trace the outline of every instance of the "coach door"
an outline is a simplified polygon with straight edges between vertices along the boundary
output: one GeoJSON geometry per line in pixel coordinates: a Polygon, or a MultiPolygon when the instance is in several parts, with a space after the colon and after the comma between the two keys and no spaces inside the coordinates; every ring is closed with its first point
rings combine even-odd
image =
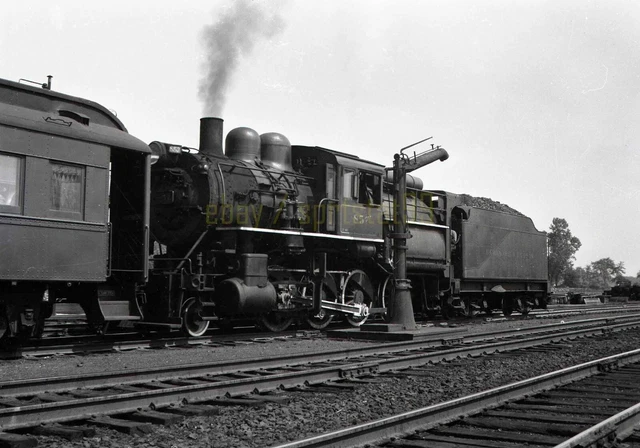
{"type": "Polygon", "coordinates": [[[149,218],[149,183],[150,161],[147,154],[113,148],[111,162],[110,207],[111,238],[110,245],[110,271],[113,277],[125,279],[132,281],[144,282],[147,277],[148,260],[149,218]]]}

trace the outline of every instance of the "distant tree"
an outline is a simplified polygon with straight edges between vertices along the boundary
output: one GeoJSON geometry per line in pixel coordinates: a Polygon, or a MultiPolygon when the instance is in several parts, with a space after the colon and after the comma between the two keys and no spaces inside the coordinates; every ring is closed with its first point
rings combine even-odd
{"type": "Polygon", "coordinates": [[[614,277],[619,276],[625,273],[624,263],[620,262],[616,264],[612,259],[607,257],[591,263],[590,267],[594,273],[597,281],[597,286],[605,288],[608,287],[614,277]]]}
{"type": "Polygon", "coordinates": [[[617,274],[613,280],[613,282],[617,285],[629,283],[630,284],[631,283],[626,277],[621,274],[617,274]]]}
{"type": "Polygon", "coordinates": [[[575,269],[571,267],[564,272],[562,279],[562,285],[569,287],[577,288],[582,286],[582,278],[585,270],[579,267],[575,269]]]}
{"type": "Polygon", "coordinates": [[[582,267],[578,267],[574,270],[578,278],[578,282],[577,286],[580,287],[587,287],[588,285],[588,274],[585,268],[582,267]]]}
{"type": "Polygon", "coordinates": [[[584,287],[591,289],[598,289],[602,287],[602,282],[601,277],[598,271],[596,271],[593,267],[591,263],[590,265],[586,266],[585,270],[585,274],[584,287]]]}
{"type": "Polygon", "coordinates": [[[575,254],[581,246],[580,240],[572,235],[566,220],[561,218],[553,218],[548,235],[549,255],[549,278],[555,287],[558,285],[565,272],[573,267],[573,260],[575,260],[575,254]]]}
{"type": "Polygon", "coordinates": [[[636,278],[640,278],[640,271],[638,271],[637,275],[636,273],[636,278]]]}

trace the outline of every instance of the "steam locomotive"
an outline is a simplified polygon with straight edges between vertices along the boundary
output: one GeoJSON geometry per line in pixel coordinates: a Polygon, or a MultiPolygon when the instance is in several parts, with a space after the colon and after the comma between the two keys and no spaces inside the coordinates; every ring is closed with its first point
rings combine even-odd
{"type": "MultiPolygon", "coordinates": [[[[223,143],[223,120],[216,118],[201,119],[199,149],[157,141],[148,145],[130,135],[121,121],[105,108],[88,100],[0,79],[0,332],[5,339],[38,337],[56,302],[78,303],[96,331],[127,320],[143,330],[183,329],[190,336],[201,336],[212,323],[224,327],[239,319],[252,319],[270,330],[281,331],[297,320],[321,330],[337,315],[358,327],[373,314],[387,318],[394,294],[393,223],[393,175],[383,166],[349,154],[319,147],[291,145],[281,133],[260,134],[245,127],[230,130],[223,143]]],[[[422,180],[407,175],[406,205],[409,231],[407,265],[414,308],[423,314],[467,315],[499,308],[506,314],[546,306],[547,287],[546,234],[537,231],[528,217],[470,204],[465,195],[423,190],[422,180]]],[[[432,160],[445,157],[446,151],[436,148],[432,160]]]]}

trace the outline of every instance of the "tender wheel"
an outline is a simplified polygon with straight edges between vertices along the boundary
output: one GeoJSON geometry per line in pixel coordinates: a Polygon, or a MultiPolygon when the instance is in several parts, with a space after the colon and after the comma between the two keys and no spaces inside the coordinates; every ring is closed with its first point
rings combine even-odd
{"type": "Polygon", "coordinates": [[[202,336],[208,329],[210,321],[203,320],[201,315],[202,307],[195,298],[189,298],[183,306],[182,319],[182,329],[188,336],[195,337],[202,336]]]}
{"type": "MultiPolygon", "coordinates": [[[[354,304],[364,304],[370,307],[372,302],[373,294],[373,287],[366,273],[360,270],[354,270],[349,273],[344,282],[341,297],[342,303],[353,305],[354,304]]],[[[357,317],[350,315],[345,316],[347,320],[352,326],[359,327],[368,319],[368,313],[363,316],[357,317]]]]}
{"type": "MultiPolygon", "coordinates": [[[[315,315],[311,313],[305,317],[304,320],[312,329],[321,330],[326,328],[334,319],[334,315],[326,310],[322,309],[315,315]]],[[[327,274],[327,278],[323,281],[322,285],[321,296],[322,300],[326,300],[335,301],[337,289],[333,277],[329,274],[327,274]]],[[[313,283],[309,288],[305,287],[300,291],[301,295],[313,297],[313,289],[315,285],[313,283]]]]}
{"type": "Polygon", "coordinates": [[[5,337],[6,332],[7,334],[8,325],[6,317],[2,315],[0,315],[0,341],[4,342],[6,338],[5,337]]]}
{"type": "Polygon", "coordinates": [[[285,330],[290,326],[293,321],[293,318],[281,313],[273,312],[269,312],[271,313],[261,316],[258,320],[258,324],[262,327],[270,331],[275,332],[281,332],[285,330]]]}
{"type": "Polygon", "coordinates": [[[478,311],[476,307],[474,307],[472,303],[472,299],[468,298],[466,298],[461,300],[463,307],[461,311],[462,316],[469,318],[471,318],[477,315],[478,311]]]}
{"type": "Polygon", "coordinates": [[[516,300],[516,304],[515,309],[519,312],[524,316],[528,315],[531,309],[526,297],[521,297],[516,300]]]}
{"type": "Polygon", "coordinates": [[[502,302],[502,311],[504,316],[507,317],[511,316],[511,315],[513,311],[513,303],[512,299],[508,299],[504,298],[502,302]]]}
{"type": "Polygon", "coordinates": [[[438,314],[438,310],[434,308],[430,308],[425,310],[426,317],[429,319],[433,319],[437,317],[438,314]]]}
{"type": "Polygon", "coordinates": [[[447,303],[442,308],[441,312],[443,319],[448,320],[452,319],[456,317],[458,313],[458,309],[454,308],[454,307],[447,303]]]}

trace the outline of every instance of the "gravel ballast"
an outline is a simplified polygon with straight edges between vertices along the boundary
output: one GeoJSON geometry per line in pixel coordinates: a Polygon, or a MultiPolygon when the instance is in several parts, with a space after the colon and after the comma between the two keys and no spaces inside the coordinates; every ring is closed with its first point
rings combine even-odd
{"type": "MultiPolygon", "coordinates": [[[[128,436],[112,430],[97,428],[97,437],[87,438],[80,442],[72,442],[52,437],[39,437],[41,447],[158,447],[162,448],[183,447],[238,447],[249,448],[275,445],[426,406],[517,381],[565,367],[638,348],[640,344],[640,330],[630,330],[625,332],[567,342],[565,348],[542,355],[533,352],[511,357],[503,355],[464,360],[432,366],[433,371],[429,377],[410,376],[401,378],[385,375],[380,376],[375,383],[358,386],[355,390],[336,393],[319,393],[285,392],[279,395],[290,399],[289,405],[271,404],[256,409],[238,406],[220,407],[220,415],[191,418],[170,426],[154,426],[153,433],[142,436],[128,436]]],[[[324,341],[320,339],[301,341],[296,347],[300,349],[318,350],[326,344],[364,344],[344,341],[324,341]]],[[[508,322],[501,322],[502,326],[497,323],[479,326],[482,331],[509,327],[508,322]]],[[[273,356],[273,344],[264,344],[261,349],[273,356]]],[[[191,356],[204,353],[203,349],[183,350],[191,356]]],[[[180,358],[187,355],[178,350],[172,351],[162,350],[180,358]]],[[[288,342],[281,345],[282,349],[290,353],[292,345],[288,342]]],[[[113,355],[101,355],[94,358],[106,358],[110,361],[113,355]]],[[[237,354],[245,348],[229,347],[237,354]]],[[[518,325],[532,321],[510,322],[518,325]]]]}

